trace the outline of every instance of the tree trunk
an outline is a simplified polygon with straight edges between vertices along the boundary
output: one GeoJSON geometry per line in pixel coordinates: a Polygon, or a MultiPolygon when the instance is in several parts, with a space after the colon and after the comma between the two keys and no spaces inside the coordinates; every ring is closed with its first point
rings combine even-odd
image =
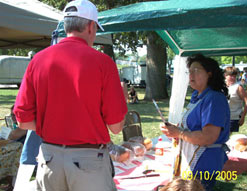
{"type": "MultiPolygon", "coordinates": [[[[104,45],[103,46],[103,52],[111,57],[114,61],[115,62],[116,62],[115,57],[114,51],[113,50],[113,46],[111,45],[106,44],[104,45]]],[[[111,37],[113,41],[113,36],[111,33],[111,37]]]]}
{"type": "Polygon", "coordinates": [[[114,53],[113,48],[113,46],[111,45],[103,45],[103,52],[111,57],[114,61],[115,62],[116,62],[114,53]]]}
{"type": "Polygon", "coordinates": [[[164,44],[160,43],[161,41],[160,37],[154,32],[148,34],[147,39],[147,68],[146,85],[145,100],[158,99],[156,100],[168,98],[168,96],[166,84],[166,67],[167,57],[166,48],[164,44]]]}

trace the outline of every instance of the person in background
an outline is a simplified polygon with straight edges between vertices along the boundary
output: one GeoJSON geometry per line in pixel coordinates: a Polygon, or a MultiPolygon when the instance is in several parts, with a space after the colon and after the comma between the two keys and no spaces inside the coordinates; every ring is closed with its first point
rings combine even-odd
{"type": "Polygon", "coordinates": [[[75,0],[68,3],[64,10],[64,24],[67,37],[61,40],[59,43],[49,47],[35,54],[28,66],[23,78],[21,86],[17,96],[14,112],[19,123],[20,128],[34,130],[43,140],[37,157],[38,163],[38,168],[36,178],[36,190],[42,191],[46,190],[59,191],[63,190],[84,191],[89,191],[102,190],[113,191],[117,190],[112,177],[112,173],[113,167],[110,160],[109,152],[106,145],[110,140],[109,130],[114,134],[118,134],[123,128],[125,114],[127,113],[127,106],[121,86],[118,71],[116,65],[110,57],[92,48],[96,36],[97,28],[103,29],[99,23],[97,17],[98,13],[94,4],[86,0],[75,0]]]}
{"type": "Polygon", "coordinates": [[[14,128],[15,129],[11,131],[9,135],[8,139],[17,141],[22,143],[23,145],[26,137],[27,130],[20,129],[18,126],[16,118],[14,112],[13,114],[14,105],[13,105],[10,110],[11,112],[11,118],[13,122],[14,128]]]}
{"type": "Polygon", "coordinates": [[[20,159],[20,164],[18,169],[16,181],[14,187],[14,191],[21,191],[27,188],[29,184],[31,177],[36,175],[37,169],[37,163],[38,165],[36,158],[37,157],[39,152],[39,148],[42,142],[42,139],[37,135],[35,131],[29,130],[28,130],[21,154],[20,159]]]}
{"type": "Polygon", "coordinates": [[[138,96],[136,90],[135,91],[134,86],[132,86],[129,93],[129,97],[130,103],[138,103],[138,96]]]}
{"type": "Polygon", "coordinates": [[[226,67],[224,71],[226,82],[226,84],[228,88],[229,96],[230,96],[228,101],[230,108],[231,115],[230,128],[230,132],[237,132],[239,131],[239,127],[243,125],[244,123],[245,118],[247,110],[247,95],[243,87],[240,82],[237,82],[237,80],[238,70],[234,67],[226,67]]]}
{"type": "Polygon", "coordinates": [[[239,74],[237,78],[237,81],[241,83],[242,85],[242,81],[243,71],[239,71],[239,74]]]}
{"type": "Polygon", "coordinates": [[[200,179],[206,191],[211,191],[215,185],[216,179],[215,172],[223,169],[224,164],[228,159],[226,153],[226,147],[225,142],[229,139],[230,125],[230,111],[227,99],[228,91],[225,81],[223,71],[219,68],[219,64],[213,59],[204,56],[200,54],[188,57],[187,64],[189,71],[189,82],[192,89],[194,89],[190,102],[186,108],[186,111],[182,119],[181,127],[171,124],[161,124],[162,131],[166,136],[179,139],[179,147],[181,152],[180,157],[177,157],[175,168],[175,172],[182,174],[191,172],[193,173],[193,177],[198,175],[198,179],[200,179]],[[209,175],[212,179],[207,179],[205,175],[209,175]]]}
{"type": "Polygon", "coordinates": [[[166,185],[160,189],[158,190],[161,191],[204,191],[204,189],[201,183],[198,179],[192,180],[194,179],[190,180],[181,178],[174,178],[173,180],[166,185]]]}
{"type": "Polygon", "coordinates": [[[241,80],[242,85],[245,87],[247,83],[247,68],[245,68],[247,67],[243,68],[243,72],[241,80]]]}

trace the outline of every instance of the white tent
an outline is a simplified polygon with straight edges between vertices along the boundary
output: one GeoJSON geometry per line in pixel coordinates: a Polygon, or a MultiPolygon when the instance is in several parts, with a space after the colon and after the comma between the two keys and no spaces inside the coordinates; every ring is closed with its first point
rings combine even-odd
{"type": "Polygon", "coordinates": [[[62,19],[62,13],[59,11],[47,5],[36,0],[0,0],[0,48],[25,47],[45,47],[49,45],[52,32],[56,27],[59,20],[62,19]]]}
{"type": "MultiPolygon", "coordinates": [[[[51,37],[52,32],[56,29],[59,19],[60,21],[63,17],[62,12],[37,0],[0,0],[0,48],[14,48],[19,47],[23,48],[28,47],[39,47],[43,48],[50,45],[51,37]]],[[[102,40],[103,37],[104,43],[102,44],[112,44],[111,40],[110,35],[106,36],[97,36],[96,41],[99,45],[102,40]]]]}

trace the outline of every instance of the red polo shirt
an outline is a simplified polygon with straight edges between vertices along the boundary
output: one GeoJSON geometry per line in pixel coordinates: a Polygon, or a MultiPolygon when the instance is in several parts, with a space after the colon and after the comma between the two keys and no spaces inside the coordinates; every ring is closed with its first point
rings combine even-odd
{"type": "Polygon", "coordinates": [[[47,48],[36,54],[28,66],[25,74],[16,100],[14,112],[19,122],[29,122],[36,119],[36,131],[45,141],[53,143],[70,145],[75,144],[89,143],[93,144],[106,143],[110,141],[110,137],[106,124],[114,124],[122,121],[127,111],[127,108],[120,82],[116,65],[110,57],[88,46],[85,40],[75,37],[69,37],[64,39],[59,43],[47,48]]]}

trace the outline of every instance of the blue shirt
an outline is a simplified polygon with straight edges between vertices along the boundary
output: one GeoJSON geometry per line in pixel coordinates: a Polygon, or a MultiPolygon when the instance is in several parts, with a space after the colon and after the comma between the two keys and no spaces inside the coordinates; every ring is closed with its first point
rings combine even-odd
{"type": "MultiPolygon", "coordinates": [[[[211,88],[206,88],[198,97],[198,91],[194,91],[191,98],[191,103],[195,103],[201,99],[202,100],[194,109],[189,115],[187,119],[187,124],[188,128],[192,131],[202,130],[202,128],[208,124],[211,124],[215,126],[221,127],[221,131],[219,136],[215,143],[216,144],[222,144],[226,142],[229,138],[230,128],[230,111],[226,96],[222,93],[217,91],[212,90],[211,88]]],[[[226,160],[228,160],[224,150],[221,148],[207,148],[200,158],[194,170],[194,173],[204,171],[208,171],[210,174],[214,171],[222,170],[224,164],[226,160]]]]}
{"type": "Polygon", "coordinates": [[[20,163],[23,164],[30,164],[37,165],[37,163],[36,158],[39,152],[39,146],[41,145],[42,141],[42,139],[37,135],[35,131],[33,131],[29,130],[27,133],[25,142],[24,143],[20,159],[20,163]]]}

